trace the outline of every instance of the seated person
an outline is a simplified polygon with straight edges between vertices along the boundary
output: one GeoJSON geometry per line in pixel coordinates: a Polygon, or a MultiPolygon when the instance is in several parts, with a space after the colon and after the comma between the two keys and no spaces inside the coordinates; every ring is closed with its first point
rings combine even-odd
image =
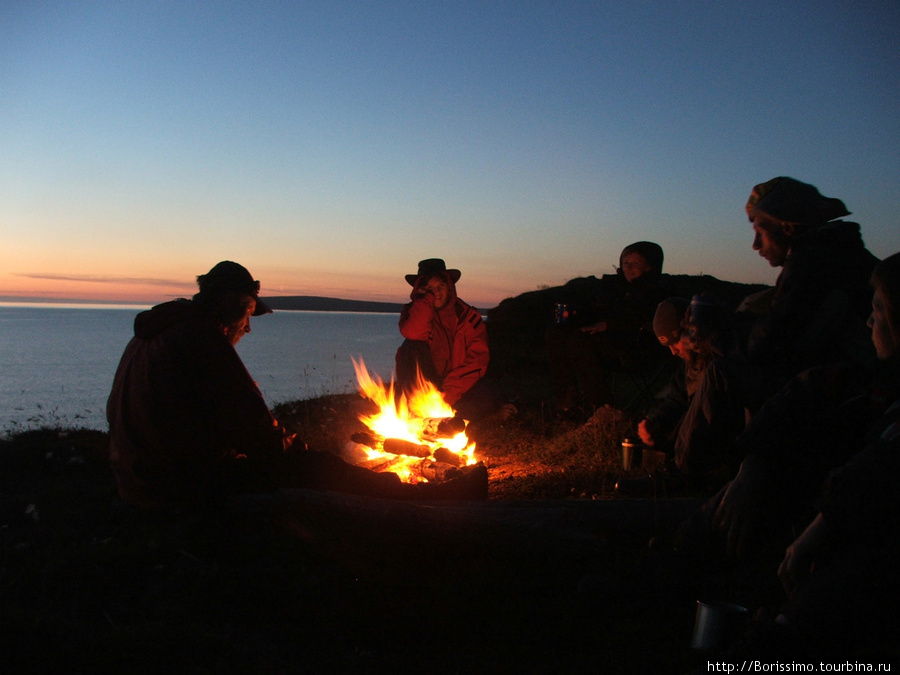
{"type": "Polygon", "coordinates": [[[487,476],[484,470],[472,472],[443,485],[404,485],[395,474],[381,474],[347,464],[331,453],[310,451],[277,423],[234,347],[250,330],[250,318],[272,312],[259,297],[259,283],[239,264],[224,260],[196,279],[200,290],[191,300],[181,299],[158,305],[136,316],[135,334],[127,346],[118,367],[107,406],[110,435],[110,460],[123,501],[145,509],[172,512],[219,505],[229,497],[241,493],[296,487],[337,490],[361,495],[400,498],[486,497],[487,476]]]}
{"type": "Polygon", "coordinates": [[[816,187],[788,177],[778,177],[753,187],[745,209],[754,231],[753,248],[774,267],[781,267],[767,315],[755,321],[748,335],[747,356],[756,367],[756,392],[748,407],[753,411],[797,373],[821,364],[847,361],[865,366],[873,363],[875,359],[866,325],[871,299],[869,279],[877,259],[866,249],[857,223],[840,219],[850,214],[841,200],[822,196],[816,187]]]}
{"type": "MultiPolygon", "coordinates": [[[[900,409],[900,254],[894,254],[877,265],[871,279],[875,291],[868,323],[879,364],[867,386],[846,387],[834,378],[834,368],[819,368],[818,386],[809,392],[806,412],[828,430],[845,429],[840,438],[847,459],[829,474],[802,533],[789,544],[777,571],[788,597],[770,632],[757,631],[746,647],[759,657],[763,649],[776,644],[784,655],[790,647],[795,654],[835,661],[861,654],[874,655],[895,653],[900,626],[894,606],[900,590],[900,409]],[[836,410],[850,414],[835,415],[836,410]]],[[[748,456],[742,471],[719,501],[713,525],[726,536],[735,553],[747,555],[762,535],[774,532],[776,523],[784,535],[791,524],[783,511],[778,519],[768,505],[795,501],[796,488],[823,474],[818,464],[810,472],[808,463],[820,453],[814,438],[796,438],[794,444],[780,447],[780,454],[761,452],[748,456]],[[754,528],[767,518],[768,533],[754,528]],[[786,462],[781,452],[793,455],[786,462]],[[777,474],[788,469],[787,477],[777,474]]],[[[840,374],[852,383],[857,368],[847,367],[840,374]]],[[[772,428],[779,434],[787,427],[778,424],[772,428]]]]}
{"type": "Polygon", "coordinates": [[[679,426],[674,444],[675,465],[702,492],[714,491],[734,475],[738,461],[731,449],[732,442],[746,428],[745,385],[748,369],[742,357],[742,342],[732,312],[709,293],[692,297],[687,323],[692,343],[703,369],[685,415],[679,426]]]}
{"type": "Polygon", "coordinates": [[[621,253],[616,274],[603,276],[599,281],[597,294],[584,306],[571,308],[575,314],[569,321],[551,326],[546,333],[545,342],[551,377],[551,391],[554,408],[561,414],[580,408],[587,417],[596,409],[615,401],[606,379],[607,372],[625,359],[636,358],[658,358],[667,356],[652,334],[651,323],[656,307],[665,297],[660,281],[664,256],[660,245],[642,240],[625,247],[621,253]]]}
{"type": "MultiPolygon", "coordinates": [[[[683,368],[676,370],[667,388],[663,390],[660,402],[638,425],[638,435],[646,446],[666,453],[669,457],[667,478],[673,481],[684,480],[693,491],[710,492],[735,471],[735,463],[728,451],[728,445],[744,426],[744,410],[738,399],[731,393],[735,386],[727,368],[716,365],[726,354],[730,354],[734,343],[733,327],[728,310],[708,294],[693,297],[692,302],[679,298],[671,298],[660,304],[654,316],[653,327],[660,342],[683,361],[683,368]]],[[[624,493],[639,486],[628,481],[620,481],[616,490],[624,493]]]]}
{"type": "Polygon", "coordinates": [[[462,273],[456,269],[448,269],[443,259],[427,259],[419,262],[417,273],[404,276],[412,288],[411,301],[402,308],[398,329],[405,339],[395,354],[397,393],[409,395],[415,388],[420,375],[441,390],[445,402],[461,417],[469,421],[478,421],[501,410],[500,401],[483,379],[488,367],[490,356],[487,330],[479,312],[458,297],[456,287],[462,273]]]}
{"type": "Polygon", "coordinates": [[[637,432],[644,446],[672,455],[675,436],[706,365],[693,348],[690,332],[686,328],[687,320],[686,315],[691,304],[685,298],[669,298],[658,305],[653,321],[653,329],[661,345],[669,349],[672,355],[682,360],[683,366],[674,371],[669,382],[657,396],[659,403],[646,413],[645,417],[638,423],[637,432]]]}

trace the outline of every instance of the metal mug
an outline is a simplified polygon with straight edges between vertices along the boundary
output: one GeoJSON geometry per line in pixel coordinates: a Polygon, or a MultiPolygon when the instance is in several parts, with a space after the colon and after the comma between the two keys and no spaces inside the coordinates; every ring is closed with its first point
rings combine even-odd
{"type": "Polygon", "coordinates": [[[691,647],[695,650],[707,652],[718,650],[728,646],[738,638],[746,623],[748,616],[747,608],[732,603],[715,601],[708,602],[698,601],[691,647]]]}

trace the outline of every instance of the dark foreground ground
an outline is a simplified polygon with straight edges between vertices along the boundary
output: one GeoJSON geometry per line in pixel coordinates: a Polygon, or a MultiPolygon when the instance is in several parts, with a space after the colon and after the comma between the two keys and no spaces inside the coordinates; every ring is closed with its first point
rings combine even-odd
{"type": "Polygon", "coordinates": [[[246,500],[229,513],[199,514],[171,519],[146,518],[120,506],[106,463],[107,436],[100,432],[40,430],[0,443],[0,666],[1,672],[420,672],[453,673],[559,672],[679,673],[707,663],[689,647],[698,588],[689,575],[658,564],[647,550],[648,537],[688,510],[692,503],[679,500],[616,501],[608,499],[492,499],[485,503],[410,504],[308,492],[246,500]]]}

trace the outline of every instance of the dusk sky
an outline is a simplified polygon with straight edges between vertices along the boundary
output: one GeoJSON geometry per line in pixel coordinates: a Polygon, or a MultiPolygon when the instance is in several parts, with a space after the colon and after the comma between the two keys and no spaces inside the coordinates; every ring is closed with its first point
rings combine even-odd
{"type": "Polygon", "coordinates": [[[871,251],[881,258],[900,249],[900,4],[894,1],[721,2],[704,1],[490,2],[342,2],[105,2],[0,0],[0,300],[51,298],[154,303],[194,293],[193,278],[224,258],[242,262],[262,283],[262,295],[320,295],[403,302],[410,291],[403,278],[424,257],[441,257],[462,272],[459,296],[483,308],[508,297],[580,276],[613,272],[622,246],[645,238],[663,245],[669,274],[709,274],[732,281],[773,283],[778,273],[753,251],[744,205],[753,185],[779,175],[794,176],[845,202],[871,251]]]}

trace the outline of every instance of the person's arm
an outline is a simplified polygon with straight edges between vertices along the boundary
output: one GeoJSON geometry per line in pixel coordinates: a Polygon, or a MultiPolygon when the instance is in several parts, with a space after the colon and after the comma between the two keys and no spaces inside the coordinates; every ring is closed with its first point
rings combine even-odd
{"type": "Polygon", "coordinates": [[[460,363],[454,365],[444,379],[442,389],[444,400],[452,406],[480,379],[486,374],[490,357],[487,329],[480,316],[475,310],[469,309],[462,317],[457,339],[463,341],[464,355],[460,363]]]}
{"type": "Polygon", "coordinates": [[[656,396],[661,399],[659,403],[647,412],[638,429],[639,434],[646,445],[653,445],[657,442],[662,442],[673,437],[688,408],[689,400],[686,382],[686,370],[684,364],[679,364],[673,373],[668,383],[656,396]],[[653,441],[649,443],[644,438],[644,432],[653,441]]]}
{"type": "MultiPolygon", "coordinates": [[[[859,439],[869,419],[857,411],[859,397],[864,395],[869,376],[845,364],[833,364],[808,370],[795,377],[781,390],[770,398],[753,416],[748,427],[736,440],[736,452],[740,455],[760,455],[769,470],[774,491],[792,490],[798,480],[806,483],[811,471],[823,471],[823,464],[832,461],[827,455],[846,445],[849,455],[859,448],[859,439]]],[[[840,464],[847,457],[836,457],[834,465],[840,464]]],[[[823,473],[814,479],[820,481],[825,478],[823,473]]]]}
{"type": "Polygon", "coordinates": [[[809,575],[815,562],[827,551],[829,545],[828,528],[821,512],[796,540],[788,546],[784,557],[778,569],[778,576],[786,592],[790,596],[799,583],[809,575]]]}
{"type": "Polygon", "coordinates": [[[280,457],[285,449],[286,436],[269,409],[262,394],[233,347],[225,341],[213,340],[198,358],[201,362],[203,371],[199,384],[199,395],[207,402],[198,408],[198,414],[206,414],[205,426],[215,447],[254,459],[264,461],[280,457]]]}
{"type": "Polygon", "coordinates": [[[843,465],[829,474],[823,493],[816,506],[829,524],[829,531],[834,542],[843,546],[896,545],[900,534],[900,431],[897,426],[900,409],[896,409],[893,413],[885,415],[871,427],[878,436],[843,465]]]}
{"type": "Polygon", "coordinates": [[[434,301],[434,294],[423,289],[420,280],[411,292],[410,296],[412,301],[403,307],[399,323],[399,329],[402,336],[406,339],[420,341],[427,341],[431,338],[433,320],[435,316],[434,301]]]}
{"type": "Polygon", "coordinates": [[[742,558],[754,543],[760,514],[765,507],[769,490],[769,472],[762,457],[758,455],[748,455],[743,461],[735,478],[727,485],[723,496],[713,515],[713,528],[722,534],[725,540],[727,553],[733,557],[742,558]]]}

